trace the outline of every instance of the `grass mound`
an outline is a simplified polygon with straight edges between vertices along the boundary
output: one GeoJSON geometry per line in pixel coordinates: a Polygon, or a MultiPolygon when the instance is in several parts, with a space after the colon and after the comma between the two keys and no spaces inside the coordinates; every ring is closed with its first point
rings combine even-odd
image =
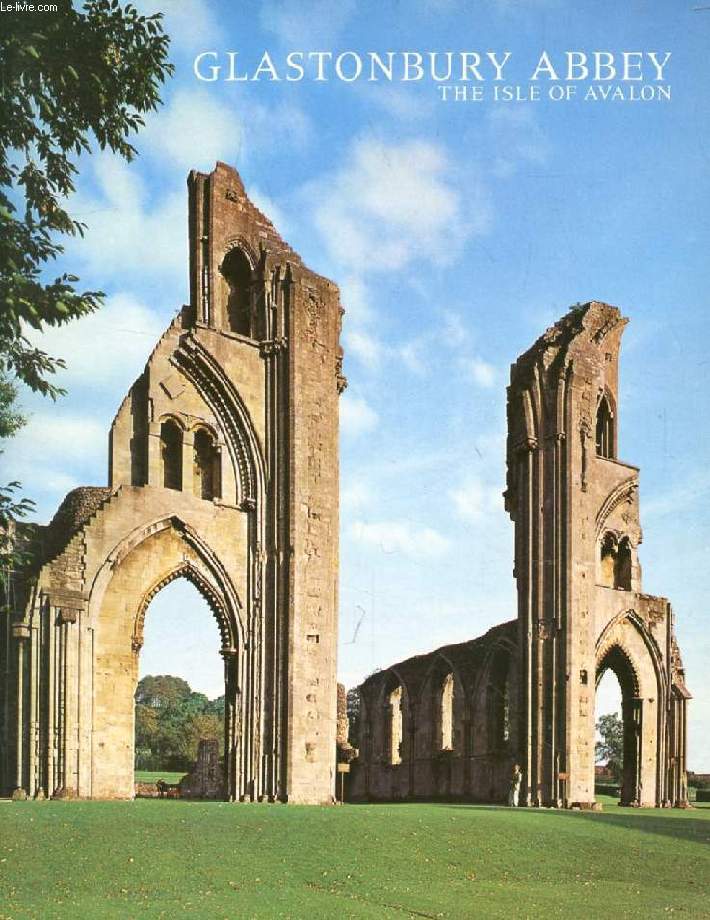
{"type": "Polygon", "coordinates": [[[0,918],[173,918],[183,916],[211,918],[380,918],[384,917],[485,918],[563,917],[572,918],[667,917],[670,912],[696,917],[710,917],[710,807],[689,811],[624,809],[613,806],[601,813],[562,812],[448,804],[363,805],[327,808],[145,800],[132,802],[0,803],[0,918]]]}

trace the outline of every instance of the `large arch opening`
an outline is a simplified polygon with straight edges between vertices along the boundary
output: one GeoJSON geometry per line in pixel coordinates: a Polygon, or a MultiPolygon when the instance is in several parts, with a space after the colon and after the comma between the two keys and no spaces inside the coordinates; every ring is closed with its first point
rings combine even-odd
{"type": "Polygon", "coordinates": [[[208,603],[192,582],[181,576],[169,582],[149,602],[140,625],[142,632],[137,647],[138,663],[135,702],[135,737],[134,778],[137,794],[198,798],[224,799],[227,795],[225,760],[225,672],[220,650],[220,631],[208,603]]]}
{"type": "Polygon", "coordinates": [[[640,803],[640,781],[642,726],[642,701],[640,697],[637,675],[627,655],[619,645],[612,645],[601,658],[597,668],[595,702],[595,715],[597,730],[597,757],[610,766],[611,784],[619,784],[621,805],[631,805],[640,803]]]}

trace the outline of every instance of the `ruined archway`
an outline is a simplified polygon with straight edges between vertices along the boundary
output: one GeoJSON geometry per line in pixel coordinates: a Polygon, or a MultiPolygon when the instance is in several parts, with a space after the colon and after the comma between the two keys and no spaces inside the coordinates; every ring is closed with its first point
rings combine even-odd
{"type": "Polygon", "coordinates": [[[621,717],[623,725],[623,765],[620,793],[621,804],[652,805],[664,800],[665,781],[662,768],[663,744],[658,742],[665,732],[666,707],[664,703],[668,693],[661,652],[643,617],[629,609],[611,619],[597,642],[595,677],[595,693],[606,671],[612,671],[618,680],[621,696],[621,717]]]}
{"type": "MultiPolygon", "coordinates": [[[[685,804],[687,688],[669,600],[643,593],[638,548],[642,541],[638,495],[639,469],[618,458],[618,360],[621,336],[627,321],[615,306],[595,301],[577,305],[551,327],[512,365],[508,399],[507,471],[505,505],[515,526],[513,571],[517,584],[517,621],[496,627],[483,637],[412,657],[396,664],[412,688],[441,655],[455,662],[466,691],[467,705],[462,719],[464,760],[460,781],[452,782],[459,794],[502,801],[507,795],[516,762],[522,771],[521,801],[528,805],[593,807],[594,803],[595,759],[595,677],[613,669],[623,686],[627,754],[624,798],[642,805],[685,804]]],[[[439,695],[413,695],[414,732],[423,739],[410,786],[422,797],[439,793],[432,760],[443,753],[425,739],[438,737],[439,695]]],[[[381,797],[387,790],[389,776],[369,747],[364,749],[350,788],[355,796],[381,797]]],[[[375,673],[363,683],[360,694],[371,698],[382,677],[375,673]]],[[[367,738],[367,718],[360,719],[367,738]]]]}
{"type": "Polygon", "coordinates": [[[641,755],[643,708],[643,700],[639,695],[639,684],[637,675],[626,653],[620,646],[615,644],[608,649],[598,664],[595,683],[597,689],[605,673],[609,670],[613,672],[618,682],[621,693],[621,715],[623,730],[622,770],[620,788],[620,805],[640,804],[641,782],[641,755]]]}
{"type": "Polygon", "coordinates": [[[240,756],[246,745],[240,730],[240,682],[249,679],[250,664],[242,656],[244,628],[240,613],[241,603],[234,587],[213,551],[177,519],[171,517],[150,525],[126,541],[125,552],[117,547],[111,571],[98,573],[96,604],[89,611],[96,638],[93,717],[91,794],[96,797],[128,797],[132,796],[133,744],[133,698],[138,678],[139,653],[143,642],[143,626],[148,606],[161,589],[179,577],[189,579],[207,601],[219,628],[221,654],[224,660],[225,712],[224,752],[227,796],[233,799],[243,797],[248,766],[240,756]]]}
{"type": "Polygon", "coordinates": [[[220,651],[220,630],[208,600],[189,578],[179,574],[161,587],[148,603],[145,613],[140,648],[136,651],[138,679],[134,699],[134,783],[136,795],[155,795],[160,791],[155,784],[160,779],[169,783],[183,782],[179,788],[170,790],[170,795],[203,799],[224,799],[227,795],[224,775],[225,719],[225,671],[220,651]],[[201,741],[204,755],[199,757],[201,741]]]}
{"type": "Polygon", "coordinates": [[[338,493],[338,395],[344,384],[339,343],[341,316],[337,287],[309,270],[247,198],[237,172],[220,163],[210,175],[190,174],[190,299],[158,341],[142,373],[118,408],[109,436],[109,486],[79,488],[67,496],[50,525],[36,530],[37,560],[22,576],[11,637],[0,637],[0,657],[13,663],[0,677],[11,706],[0,712],[0,730],[12,739],[0,757],[0,793],[113,798],[133,795],[133,697],[145,610],[156,592],[179,576],[189,579],[207,600],[219,626],[225,677],[226,778],[229,798],[329,803],[335,778],[338,493]]]}

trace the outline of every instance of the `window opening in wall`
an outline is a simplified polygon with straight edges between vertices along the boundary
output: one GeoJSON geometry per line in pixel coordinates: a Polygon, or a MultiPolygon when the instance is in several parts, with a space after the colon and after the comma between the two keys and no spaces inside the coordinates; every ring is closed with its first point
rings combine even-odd
{"type": "Polygon", "coordinates": [[[388,758],[391,765],[401,764],[402,727],[402,688],[400,684],[387,696],[388,736],[388,758]]]}
{"type": "Polygon", "coordinates": [[[597,410],[596,429],[596,451],[598,456],[605,458],[613,458],[614,454],[614,420],[608,400],[606,396],[602,396],[597,410]]]}
{"type": "Polygon", "coordinates": [[[610,587],[614,587],[615,581],[616,554],[617,550],[615,538],[612,534],[608,533],[603,537],[600,553],[600,582],[603,586],[610,587]]]}
{"type": "Polygon", "coordinates": [[[182,486],[182,431],[175,421],[168,419],[161,424],[161,457],[163,472],[163,487],[180,490],[182,486]]]}
{"type": "Polygon", "coordinates": [[[499,650],[495,656],[491,669],[487,693],[488,699],[488,731],[489,745],[491,750],[499,749],[507,744],[511,739],[512,716],[512,704],[510,656],[506,650],[499,650]]]}
{"type": "Polygon", "coordinates": [[[228,287],[226,310],[229,327],[231,331],[245,336],[251,336],[252,330],[251,302],[252,298],[252,276],[249,261],[240,249],[235,248],[226,255],[221,267],[221,272],[227,283],[228,287]]]}
{"type": "Polygon", "coordinates": [[[453,750],[454,744],[453,717],[454,687],[454,681],[453,674],[449,673],[444,679],[441,687],[440,708],[441,738],[441,750],[453,750]]]}
{"type": "Polygon", "coordinates": [[[623,590],[631,590],[632,562],[631,542],[627,536],[618,541],[612,533],[606,533],[601,543],[600,556],[600,568],[599,583],[603,586],[623,590]]]}
{"type": "Polygon", "coordinates": [[[627,590],[631,590],[631,545],[627,536],[619,542],[615,567],[615,587],[620,589],[627,590]]]}
{"type": "Polygon", "coordinates": [[[200,428],[195,432],[193,458],[193,488],[194,494],[203,499],[210,499],[221,496],[220,472],[220,460],[219,451],[214,438],[207,430],[200,428]]]}

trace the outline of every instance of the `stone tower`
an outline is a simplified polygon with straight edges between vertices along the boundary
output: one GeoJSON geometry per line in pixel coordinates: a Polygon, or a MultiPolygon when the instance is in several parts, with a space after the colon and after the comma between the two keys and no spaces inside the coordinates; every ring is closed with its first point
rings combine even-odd
{"type": "Polygon", "coordinates": [[[38,561],[17,586],[9,625],[0,638],[7,704],[0,713],[2,793],[126,798],[133,796],[133,702],[146,611],[154,594],[176,577],[188,578],[207,599],[220,630],[225,692],[224,765],[228,798],[321,803],[332,801],[335,768],[338,535],[338,395],[344,386],[339,339],[342,312],[336,285],[308,270],[249,199],[236,171],[220,162],[209,175],[192,172],[189,178],[190,300],[167,329],[117,413],[109,437],[109,486],[70,492],[49,526],[34,529],[38,561]]]}
{"type": "Polygon", "coordinates": [[[638,469],[617,458],[618,408],[618,362],[621,336],[627,321],[615,307],[593,301],[572,309],[512,365],[508,401],[507,477],[506,506],[515,525],[515,577],[517,582],[520,671],[520,756],[525,777],[525,798],[530,805],[586,804],[594,802],[595,687],[606,668],[614,669],[622,690],[624,732],[624,772],[621,801],[646,805],[681,804],[685,801],[685,736],[687,692],[668,599],[643,594],[637,550],[642,538],[638,500],[638,469]]]}

